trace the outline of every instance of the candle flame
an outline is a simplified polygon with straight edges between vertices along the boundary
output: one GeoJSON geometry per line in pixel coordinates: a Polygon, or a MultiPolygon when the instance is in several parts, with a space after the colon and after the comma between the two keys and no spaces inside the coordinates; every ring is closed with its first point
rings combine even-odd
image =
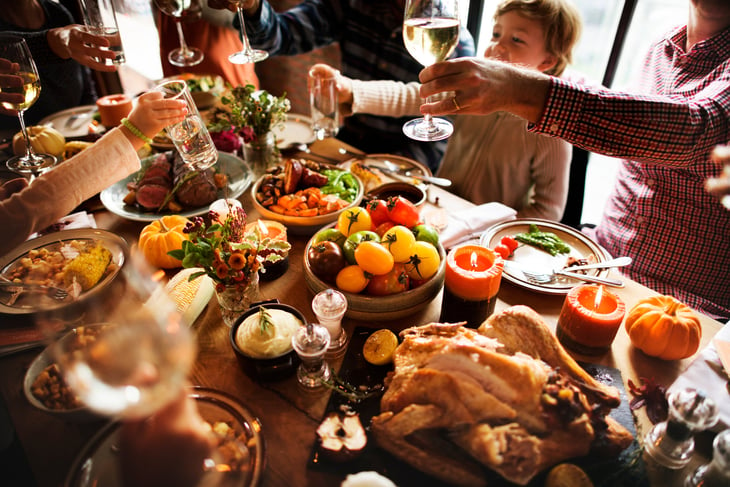
{"type": "Polygon", "coordinates": [[[602,301],[603,293],[603,285],[599,285],[599,287],[594,300],[594,307],[596,310],[599,309],[602,301]]]}
{"type": "Polygon", "coordinates": [[[478,264],[477,253],[473,251],[471,253],[470,260],[470,264],[472,269],[477,269],[478,264]]]}
{"type": "Polygon", "coordinates": [[[265,223],[261,220],[257,220],[257,225],[261,234],[264,239],[268,234],[269,232],[267,227],[265,223]]]}

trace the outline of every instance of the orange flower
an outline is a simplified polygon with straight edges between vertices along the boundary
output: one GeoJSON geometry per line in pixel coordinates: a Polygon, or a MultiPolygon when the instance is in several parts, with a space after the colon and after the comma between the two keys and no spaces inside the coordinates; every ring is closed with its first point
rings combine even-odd
{"type": "Polygon", "coordinates": [[[228,274],[228,268],[225,264],[221,264],[216,266],[215,270],[216,272],[216,276],[220,279],[224,279],[228,274]]]}
{"type": "Polygon", "coordinates": [[[239,251],[235,251],[229,256],[228,263],[232,269],[238,270],[243,269],[247,262],[246,256],[243,252],[239,251]]]}

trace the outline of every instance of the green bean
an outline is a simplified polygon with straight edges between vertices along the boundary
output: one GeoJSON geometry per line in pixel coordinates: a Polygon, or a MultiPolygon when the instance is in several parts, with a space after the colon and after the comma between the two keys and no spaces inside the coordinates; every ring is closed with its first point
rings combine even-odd
{"type": "Polygon", "coordinates": [[[546,251],[553,256],[570,252],[570,247],[566,244],[555,234],[551,232],[546,232],[540,231],[536,224],[531,224],[528,232],[515,235],[514,238],[518,241],[525,244],[534,246],[546,251]]]}

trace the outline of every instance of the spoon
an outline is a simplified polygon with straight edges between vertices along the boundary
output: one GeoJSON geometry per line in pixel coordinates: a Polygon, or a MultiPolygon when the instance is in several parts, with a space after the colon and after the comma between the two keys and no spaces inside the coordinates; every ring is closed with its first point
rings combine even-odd
{"type": "Polygon", "coordinates": [[[379,170],[385,173],[398,176],[411,178],[442,187],[449,187],[452,183],[449,179],[438,177],[424,175],[414,174],[410,171],[401,172],[395,169],[391,169],[392,162],[385,160],[383,161],[388,167],[373,164],[368,164],[369,167],[379,170]]]}

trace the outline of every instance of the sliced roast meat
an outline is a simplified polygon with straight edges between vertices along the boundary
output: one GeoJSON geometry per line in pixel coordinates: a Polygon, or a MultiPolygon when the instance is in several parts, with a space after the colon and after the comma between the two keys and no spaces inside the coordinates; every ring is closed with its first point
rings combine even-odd
{"type": "Polygon", "coordinates": [[[148,210],[155,210],[161,206],[171,189],[167,186],[156,184],[146,184],[139,187],[136,192],[136,200],[139,205],[148,210]]]}

